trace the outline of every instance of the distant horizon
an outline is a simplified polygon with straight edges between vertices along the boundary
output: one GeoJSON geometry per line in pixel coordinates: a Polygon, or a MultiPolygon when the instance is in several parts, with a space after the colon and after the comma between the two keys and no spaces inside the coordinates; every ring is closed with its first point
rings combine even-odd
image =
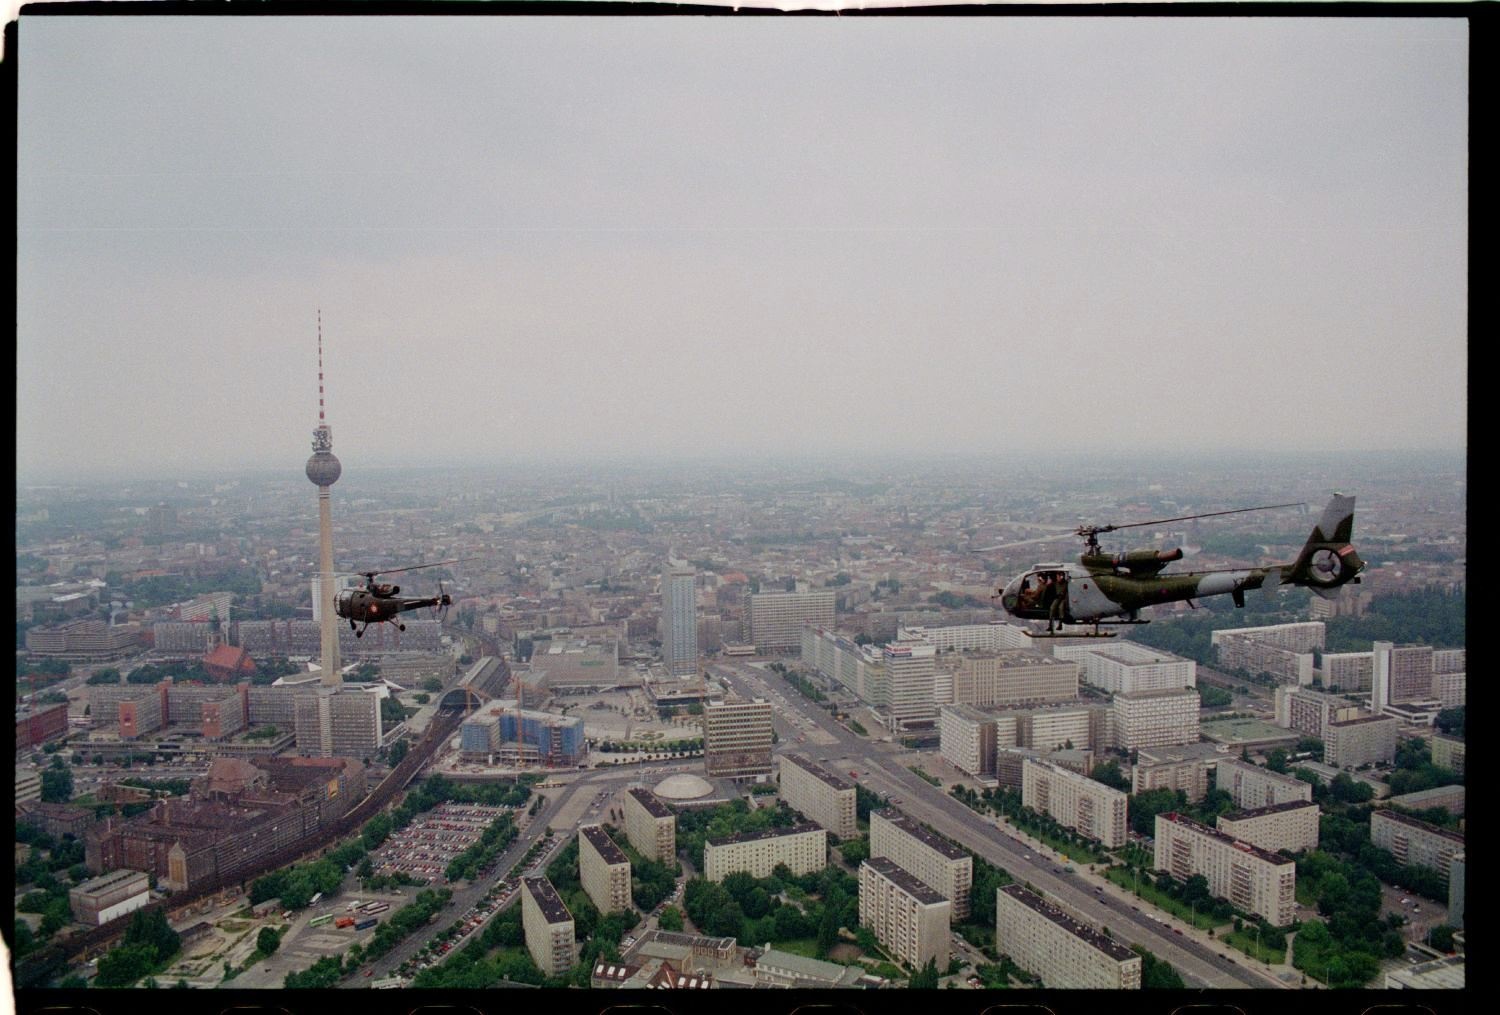
{"type": "MultiPolygon", "coordinates": [[[[1011,449],[998,452],[934,451],[879,451],[839,453],[808,450],[795,454],[732,451],[676,455],[522,454],[487,461],[393,460],[359,465],[357,471],[343,461],[343,474],[333,488],[335,495],[361,475],[444,472],[453,474],[494,472],[517,468],[668,472],[706,467],[718,469],[749,468],[758,471],[783,467],[795,470],[826,468],[839,475],[867,468],[921,468],[946,464],[1033,468],[1050,463],[1065,465],[1093,464],[1118,467],[1170,465],[1247,467],[1257,462],[1340,462],[1367,467],[1387,458],[1405,468],[1433,456],[1449,466],[1467,465],[1467,448],[1414,447],[1373,449],[1142,449],[1118,452],[1105,449],[1071,450],[1011,449]]],[[[173,474],[144,472],[138,469],[75,471],[67,476],[17,468],[17,489],[211,481],[247,479],[305,483],[314,492],[299,463],[286,466],[250,463],[240,466],[192,467],[173,474]]]]}

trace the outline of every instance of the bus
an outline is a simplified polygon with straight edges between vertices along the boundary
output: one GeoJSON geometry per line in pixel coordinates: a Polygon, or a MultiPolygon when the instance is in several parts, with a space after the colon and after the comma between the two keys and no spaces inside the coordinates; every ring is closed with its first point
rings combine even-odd
{"type": "Polygon", "coordinates": [[[327,924],[333,920],[333,914],[326,914],[315,917],[308,922],[308,927],[317,927],[327,924]]]}
{"type": "Polygon", "coordinates": [[[322,899],[322,893],[318,891],[310,900],[308,904],[310,906],[315,906],[322,899]]]}

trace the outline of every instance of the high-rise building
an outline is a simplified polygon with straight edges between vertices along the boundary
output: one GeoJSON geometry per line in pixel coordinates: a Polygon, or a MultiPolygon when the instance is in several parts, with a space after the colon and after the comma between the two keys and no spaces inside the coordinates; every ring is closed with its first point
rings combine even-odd
{"type": "Polygon", "coordinates": [[[647,859],[668,864],[673,863],[676,851],[675,840],[675,814],[649,790],[643,787],[631,787],[625,794],[623,810],[627,837],[632,846],[647,859]]]}
{"type": "Polygon", "coordinates": [[[920,970],[931,960],[942,974],[949,961],[949,940],[952,903],[889,859],[872,857],[861,864],[859,871],[859,921],[861,926],[871,928],[880,944],[894,957],[912,970],[920,970]]]}
{"type": "Polygon", "coordinates": [[[600,913],[607,915],[611,913],[631,909],[631,867],[627,855],[610,837],[600,824],[581,826],[578,836],[580,880],[585,891],[600,913]]]}
{"type": "Polygon", "coordinates": [[[368,759],[378,752],[382,744],[383,734],[379,695],[373,691],[333,688],[324,685],[313,691],[305,691],[296,695],[294,708],[297,749],[300,755],[318,757],[351,757],[368,759]]]}
{"type": "Polygon", "coordinates": [[[836,594],[831,590],[802,592],[765,592],[750,595],[747,616],[750,628],[749,634],[758,652],[766,653],[800,649],[802,642],[802,627],[808,624],[832,629],[836,622],[836,594]]]}
{"type": "Polygon", "coordinates": [[[1079,667],[1076,662],[1052,657],[1032,650],[1007,650],[996,652],[970,652],[941,654],[937,660],[938,670],[952,673],[954,703],[981,706],[1031,706],[1077,699],[1079,667]]]}
{"type": "Polygon", "coordinates": [[[994,778],[997,747],[997,725],[995,715],[965,704],[943,705],[939,717],[940,751],[943,758],[965,773],[980,779],[994,778]]]}
{"type": "Polygon", "coordinates": [[[870,857],[889,859],[953,904],[952,917],[961,920],[970,913],[970,894],[973,882],[973,858],[965,851],[894,808],[870,812],[870,857]]]}
{"type": "Polygon", "coordinates": [[[705,770],[710,777],[751,778],[769,775],[772,771],[772,705],[766,700],[728,700],[705,704],[703,717],[705,770]]]}
{"type": "Polygon", "coordinates": [[[1373,664],[1371,710],[1377,714],[1381,713],[1386,705],[1424,700],[1431,696],[1434,668],[1434,654],[1431,646],[1419,645],[1407,645],[1397,646],[1390,642],[1374,642],[1373,647],[1373,664]]]}
{"type": "Polygon", "coordinates": [[[1394,716],[1377,714],[1361,716],[1341,721],[1328,722],[1324,735],[1324,763],[1341,768],[1355,768],[1369,764],[1391,764],[1394,760],[1399,721],[1394,716]]]}
{"type": "Polygon", "coordinates": [[[1284,849],[1294,853],[1317,848],[1318,843],[1320,811],[1316,804],[1308,801],[1289,801],[1285,803],[1252,809],[1235,811],[1219,815],[1216,821],[1217,829],[1237,840],[1248,843],[1269,852],[1277,852],[1284,849]]]}
{"type": "Polygon", "coordinates": [[[787,753],[780,757],[780,793],[782,800],[810,820],[843,839],[857,837],[856,808],[856,791],[854,785],[821,765],[799,754],[787,753]]]}
{"type": "Polygon", "coordinates": [[[661,579],[662,611],[660,629],[663,660],[668,674],[674,676],[694,676],[697,671],[698,649],[698,632],[696,614],[695,572],[691,568],[673,565],[663,572],[661,579]]]}
{"type": "Polygon", "coordinates": [[[319,422],[313,433],[312,444],[313,453],[305,465],[306,476],[318,489],[319,529],[319,574],[331,579],[320,586],[322,605],[319,611],[321,626],[321,682],[325,687],[338,688],[342,682],[337,624],[334,607],[334,572],[331,517],[331,487],[341,476],[341,464],[332,451],[332,433],[325,416],[321,343],[321,315],[319,311],[318,322],[318,354],[319,422]]]}
{"type": "Polygon", "coordinates": [[[1120,642],[1106,646],[1084,645],[1058,645],[1053,649],[1056,659],[1075,661],[1081,668],[1081,675],[1084,682],[1112,694],[1159,690],[1175,690],[1196,685],[1196,662],[1151,649],[1131,642],[1120,642]]]}
{"type": "Polygon", "coordinates": [[[1174,812],[1156,815],[1154,867],[1184,882],[1197,873],[1205,876],[1212,895],[1225,899],[1246,912],[1264,917],[1274,926],[1287,926],[1295,917],[1295,862],[1291,859],[1257,847],[1174,812]]]}
{"type": "Polygon", "coordinates": [[[1391,853],[1399,866],[1415,865],[1434,869],[1446,883],[1451,880],[1451,865],[1454,857],[1465,852],[1465,841],[1462,835],[1441,827],[1385,809],[1377,809],[1371,813],[1370,838],[1374,845],[1391,853]]]}
{"type": "Polygon", "coordinates": [[[522,904],[523,932],[526,946],[534,962],[544,975],[551,977],[566,974],[573,964],[575,953],[574,941],[575,925],[573,918],[554,887],[545,876],[523,878],[522,904]]]}
{"type": "Polygon", "coordinates": [[[1011,957],[1020,968],[1038,977],[1048,989],[1140,989],[1142,958],[1128,947],[1073,918],[1017,883],[997,888],[996,909],[996,949],[1011,957]]]}
{"type": "Polygon", "coordinates": [[[1190,744],[1198,741],[1201,700],[1195,688],[1120,692],[1114,695],[1111,705],[1113,731],[1112,746],[1125,750],[1190,744]]]}
{"type": "Polygon", "coordinates": [[[1051,816],[1060,824],[1099,841],[1107,848],[1115,848],[1126,843],[1127,794],[1049,761],[1024,759],[1022,769],[1022,801],[1024,805],[1051,816]]]}
{"type": "Polygon", "coordinates": [[[935,648],[925,641],[889,642],[882,650],[889,690],[889,722],[893,730],[905,730],[916,726],[932,724],[936,718],[938,706],[935,691],[935,648]]]}

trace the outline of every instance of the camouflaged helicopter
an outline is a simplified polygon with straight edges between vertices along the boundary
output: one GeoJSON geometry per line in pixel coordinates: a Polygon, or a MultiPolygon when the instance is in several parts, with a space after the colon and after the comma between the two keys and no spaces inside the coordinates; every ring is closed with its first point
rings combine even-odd
{"type": "Polygon", "coordinates": [[[375,576],[386,575],[455,563],[475,558],[460,558],[381,571],[350,572],[344,573],[365,578],[365,587],[344,589],[338,592],[335,598],[335,611],[337,616],[348,620],[357,637],[362,637],[369,625],[375,623],[390,622],[402,632],[407,628],[397,618],[400,613],[422,608],[445,609],[453,602],[451,596],[443,590],[439,580],[439,595],[426,597],[399,597],[400,585],[375,582],[375,576]]]}
{"type": "MultiPolygon", "coordinates": [[[[1236,607],[1244,607],[1244,591],[1281,585],[1305,586],[1324,598],[1332,598],[1343,584],[1360,582],[1358,575],[1366,565],[1351,545],[1355,498],[1335,493],[1294,562],[1249,568],[1161,573],[1168,564],[1183,557],[1182,549],[1139,549],[1110,555],[1101,551],[1097,535],[1124,529],[1283,507],[1306,507],[1300,504],[1270,505],[1116,525],[1081,525],[1072,534],[1085,539],[1085,550],[1076,564],[1040,563],[1018,576],[993,595],[1007,612],[1020,619],[1048,621],[1047,633],[1025,632],[1033,638],[1115,637],[1115,632],[1101,632],[1099,627],[1150,623],[1139,616],[1141,609],[1158,604],[1193,600],[1208,596],[1230,594],[1236,607]],[[1064,625],[1093,625],[1093,630],[1064,632],[1064,625]]],[[[984,548],[981,552],[1058,539],[1053,536],[984,548]]]]}

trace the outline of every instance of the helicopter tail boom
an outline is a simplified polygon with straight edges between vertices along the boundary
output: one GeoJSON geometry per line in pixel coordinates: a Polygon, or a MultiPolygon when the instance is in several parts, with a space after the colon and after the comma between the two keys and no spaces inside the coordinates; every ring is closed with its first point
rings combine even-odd
{"type": "Polygon", "coordinates": [[[1353,580],[1366,565],[1351,545],[1355,497],[1334,494],[1295,562],[1280,569],[1280,579],[1290,584],[1307,586],[1320,596],[1331,597],[1337,588],[1353,580]]]}

